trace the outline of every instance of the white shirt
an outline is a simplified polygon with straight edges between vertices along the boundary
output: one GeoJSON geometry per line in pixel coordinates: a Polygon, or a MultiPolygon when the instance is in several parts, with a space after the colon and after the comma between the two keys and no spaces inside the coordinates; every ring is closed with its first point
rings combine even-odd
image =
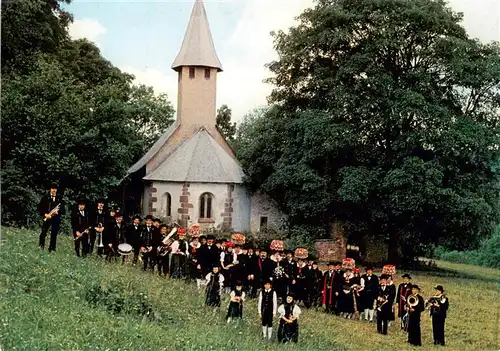
{"type": "MultiPolygon", "coordinates": [[[[242,295],[240,297],[242,301],[245,301],[245,296],[246,296],[244,291],[242,291],[242,295]]],[[[236,295],[234,290],[232,291],[231,291],[230,295],[231,299],[235,297],[236,295]]]]}
{"type": "Polygon", "coordinates": [[[180,248],[180,244],[178,240],[176,240],[172,243],[171,248],[171,250],[172,254],[176,254],[182,252],[187,256],[189,255],[189,245],[186,245],[185,250],[186,251],[181,251],[180,248]]]}
{"type": "MultiPolygon", "coordinates": [[[[301,309],[295,304],[293,309],[292,311],[292,315],[298,319],[301,313],[301,309]]],[[[278,309],[278,313],[280,316],[280,318],[285,317],[285,307],[283,303],[282,305],[280,305],[278,309]]]]}
{"type": "MultiPolygon", "coordinates": [[[[275,291],[273,291],[273,315],[276,315],[277,307],[277,295],[275,291]]],[[[263,296],[262,295],[262,290],[259,294],[258,303],[258,313],[261,313],[262,304],[262,300],[263,296]]],[[[269,290],[264,290],[267,292],[269,292],[269,290]]]]}

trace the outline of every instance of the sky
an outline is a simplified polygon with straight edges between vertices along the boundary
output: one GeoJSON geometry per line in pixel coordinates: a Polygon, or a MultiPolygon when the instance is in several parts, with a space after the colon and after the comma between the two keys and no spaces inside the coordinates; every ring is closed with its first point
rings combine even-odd
{"type": "MultiPolygon", "coordinates": [[[[84,37],[95,43],[100,49],[103,56],[123,71],[134,74],[136,83],[152,86],[157,93],[166,93],[175,108],[177,100],[177,73],[170,68],[179,50],[195,0],[74,0],[67,8],[74,15],[74,21],[70,28],[70,35],[75,39],[84,37]]],[[[286,30],[296,24],[295,17],[314,4],[314,0],[204,0],[206,10],[216,50],[224,71],[219,74],[217,84],[217,107],[226,104],[233,110],[233,121],[240,122],[244,115],[254,109],[266,105],[266,99],[273,87],[262,82],[272,74],[263,66],[277,58],[270,33],[274,30],[286,30]]],[[[470,35],[484,42],[500,41],[500,0],[449,0],[450,5],[455,11],[464,12],[464,25],[470,35]]]]}

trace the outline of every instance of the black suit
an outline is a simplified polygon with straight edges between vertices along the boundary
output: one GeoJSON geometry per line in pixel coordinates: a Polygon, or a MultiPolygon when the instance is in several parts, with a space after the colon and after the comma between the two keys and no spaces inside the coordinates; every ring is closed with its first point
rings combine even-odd
{"type": "Polygon", "coordinates": [[[53,199],[49,194],[42,197],[39,204],[39,210],[40,216],[44,219],[46,214],[47,214],[59,204],[60,204],[60,208],[57,215],[52,216],[52,218],[47,220],[43,222],[41,232],[39,238],[39,246],[43,249],[45,246],[45,240],[49,227],[51,230],[50,240],[49,249],[48,247],[49,252],[55,251],[56,245],[57,235],[59,231],[61,218],[64,213],[64,204],[61,197],[58,193],[53,199]]]}
{"type": "Polygon", "coordinates": [[[445,344],[444,328],[446,316],[449,305],[448,299],[443,297],[443,301],[440,300],[436,303],[440,306],[432,306],[430,311],[432,319],[433,334],[434,344],[444,346],[445,344]]]}
{"type": "Polygon", "coordinates": [[[378,290],[378,297],[384,297],[387,302],[383,304],[379,302],[377,304],[377,331],[381,334],[387,335],[388,322],[392,319],[393,311],[392,313],[392,308],[396,295],[395,287],[394,289],[387,285],[385,286],[380,286],[378,290]]]}
{"type": "Polygon", "coordinates": [[[89,237],[89,228],[91,222],[89,216],[88,211],[85,209],[81,211],[77,209],[72,213],[71,219],[74,241],[75,252],[78,257],[82,256],[85,257],[89,251],[88,243],[89,237]],[[76,236],[78,231],[81,235],[80,237],[76,236]],[[86,229],[88,233],[84,233],[86,229]],[[80,246],[81,248],[81,254],[80,251],[80,246]]]}
{"type": "Polygon", "coordinates": [[[198,263],[200,264],[202,272],[202,276],[205,277],[208,273],[212,271],[212,267],[220,262],[220,254],[218,249],[216,245],[214,244],[210,246],[207,244],[201,246],[198,252],[198,263]]]}
{"type": "Polygon", "coordinates": [[[134,255],[133,260],[133,264],[137,263],[141,245],[141,235],[143,228],[140,224],[136,226],[132,223],[132,224],[128,226],[126,234],[127,241],[133,248],[134,255]]]}

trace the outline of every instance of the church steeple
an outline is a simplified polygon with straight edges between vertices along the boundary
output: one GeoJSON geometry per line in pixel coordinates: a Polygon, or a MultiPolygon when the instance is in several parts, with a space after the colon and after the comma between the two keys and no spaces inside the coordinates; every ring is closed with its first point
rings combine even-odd
{"type": "Polygon", "coordinates": [[[172,69],[179,72],[183,66],[196,66],[201,67],[216,68],[218,72],[222,71],[222,64],[217,56],[210,29],[204,5],[202,0],[195,0],[191,15],[182,44],[181,48],[172,65],[172,69]]]}

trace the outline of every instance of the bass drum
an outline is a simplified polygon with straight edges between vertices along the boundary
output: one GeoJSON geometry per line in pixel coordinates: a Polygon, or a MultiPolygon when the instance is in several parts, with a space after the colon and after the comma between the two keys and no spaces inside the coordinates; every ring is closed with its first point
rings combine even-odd
{"type": "Polygon", "coordinates": [[[132,246],[129,244],[123,243],[119,245],[118,246],[118,253],[125,256],[130,255],[132,251],[132,246]]]}

